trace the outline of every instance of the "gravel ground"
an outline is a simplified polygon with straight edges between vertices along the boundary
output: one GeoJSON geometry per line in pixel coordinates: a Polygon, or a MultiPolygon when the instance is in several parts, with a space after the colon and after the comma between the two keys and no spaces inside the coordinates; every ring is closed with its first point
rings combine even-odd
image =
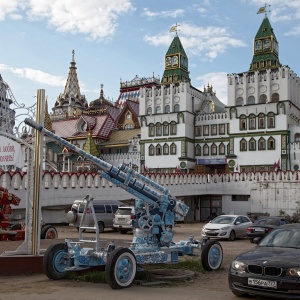
{"type": "MultiPolygon", "coordinates": [[[[177,286],[167,287],[143,287],[134,285],[128,289],[122,290],[113,290],[107,285],[102,285],[85,282],[75,282],[67,280],[50,280],[43,274],[38,274],[30,276],[26,276],[0,277],[0,281],[1,291],[0,300],[8,300],[21,299],[38,300],[42,299],[46,300],[61,299],[63,293],[63,299],[80,299],[87,298],[91,300],[123,298],[122,300],[132,299],[138,297],[141,299],[158,299],[171,300],[187,298],[188,299],[202,299],[221,300],[238,299],[233,295],[229,289],[227,280],[228,268],[233,258],[238,254],[256,246],[245,239],[240,239],[232,242],[219,240],[222,246],[224,259],[221,270],[210,272],[206,272],[188,281],[182,282],[177,286]],[[17,289],[12,289],[12,284],[18,287],[17,289]]],[[[196,239],[201,239],[201,229],[203,224],[198,223],[194,224],[177,224],[174,229],[174,241],[186,240],[192,235],[196,239]]],[[[107,229],[100,237],[102,241],[103,248],[108,242],[113,241],[120,246],[125,246],[129,244],[132,239],[132,233],[122,234],[107,229]]],[[[70,238],[75,242],[78,238],[78,233],[75,228],[67,226],[57,226],[59,240],[41,240],[41,249],[46,249],[51,243],[63,242],[65,238],[70,238]]],[[[0,241],[0,253],[10,250],[16,250],[23,241],[0,241]]]]}

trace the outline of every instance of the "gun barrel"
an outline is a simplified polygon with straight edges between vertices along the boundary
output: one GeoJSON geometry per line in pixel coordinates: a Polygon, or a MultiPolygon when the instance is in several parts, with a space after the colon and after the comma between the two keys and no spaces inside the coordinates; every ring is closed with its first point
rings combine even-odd
{"type": "MultiPolygon", "coordinates": [[[[25,123],[33,128],[42,132],[47,136],[68,147],[75,152],[90,160],[94,163],[99,166],[102,171],[101,174],[103,177],[132,194],[139,197],[152,205],[156,207],[168,196],[169,190],[163,187],[132,169],[124,165],[119,168],[108,163],[86,152],[67,141],[56,135],[42,126],[38,124],[31,119],[25,119],[25,123]]],[[[176,201],[176,198],[172,197],[171,198],[176,201]]]]}

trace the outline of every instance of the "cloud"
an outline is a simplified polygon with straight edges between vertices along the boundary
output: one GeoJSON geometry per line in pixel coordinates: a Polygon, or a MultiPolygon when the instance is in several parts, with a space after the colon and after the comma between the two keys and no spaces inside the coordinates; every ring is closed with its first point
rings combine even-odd
{"type": "MultiPolygon", "coordinates": [[[[223,27],[217,27],[211,26],[205,27],[201,27],[185,23],[181,23],[178,27],[180,35],[180,39],[183,45],[185,50],[191,54],[197,56],[201,56],[203,60],[213,61],[219,54],[226,52],[227,48],[245,47],[246,45],[243,41],[233,38],[231,34],[227,28],[223,27]]],[[[166,46],[170,45],[173,38],[169,33],[162,33],[155,36],[151,36],[147,35],[144,37],[144,41],[149,44],[156,46],[162,45],[166,46]]]]}
{"type": "Polygon", "coordinates": [[[289,30],[286,34],[285,32],[285,35],[290,36],[300,36],[300,27],[294,27],[290,32],[289,30]]]}
{"type": "Polygon", "coordinates": [[[131,0],[101,0],[103,1],[95,0],[63,0],[65,1],[57,0],[20,0],[10,0],[0,4],[0,20],[4,20],[6,16],[20,15],[20,14],[25,12],[28,20],[35,21],[46,20],[48,25],[60,32],[66,32],[74,34],[80,33],[86,35],[90,40],[107,41],[113,36],[118,25],[117,21],[121,15],[130,13],[135,10],[131,0]]]}
{"type": "Polygon", "coordinates": [[[176,18],[184,15],[184,10],[182,9],[178,9],[170,11],[163,11],[155,12],[151,11],[147,8],[144,8],[142,14],[148,17],[153,18],[176,18]]]}
{"type": "Polygon", "coordinates": [[[58,87],[64,87],[66,82],[66,79],[61,76],[55,76],[44,72],[39,70],[28,68],[15,68],[8,66],[4,64],[0,64],[0,71],[2,71],[9,72],[19,77],[25,78],[36,83],[45,84],[49,86],[58,87]]]}
{"type": "Polygon", "coordinates": [[[1,21],[5,20],[6,16],[13,15],[18,10],[23,8],[25,2],[21,0],[10,0],[6,1],[1,1],[0,6],[0,21],[1,21]]]}
{"type": "Polygon", "coordinates": [[[219,100],[225,104],[227,104],[227,73],[223,72],[216,72],[214,73],[210,73],[196,77],[196,81],[199,81],[199,85],[198,83],[196,84],[198,89],[203,91],[203,87],[208,85],[208,84],[213,87],[213,91],[216,92],[216,96],[217,96],[219,100]]]}

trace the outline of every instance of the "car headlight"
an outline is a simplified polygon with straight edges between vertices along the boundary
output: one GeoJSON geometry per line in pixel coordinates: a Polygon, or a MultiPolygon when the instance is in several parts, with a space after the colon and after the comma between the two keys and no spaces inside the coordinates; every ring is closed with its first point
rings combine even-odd
{"type": "Polygon", "coordinates": [[[231,227],[227,226],[225,227],[220,228],[220,230],[227,230],[231,227]]]}
{"type": "Polygon", "coordinates": [[[236,271],[241,272],[245,272],[246,268],[246,264],[240,261],[236,260],[234,260],[231,264],[232,269],[234,269],[236,271]]]}
{"type": "Polygon", "coordinates": [[[300,277],[300,268],[298,267],[294,268],[290,268],[287,270],[287,274],[291,276],[293,276],[300,277]]]}

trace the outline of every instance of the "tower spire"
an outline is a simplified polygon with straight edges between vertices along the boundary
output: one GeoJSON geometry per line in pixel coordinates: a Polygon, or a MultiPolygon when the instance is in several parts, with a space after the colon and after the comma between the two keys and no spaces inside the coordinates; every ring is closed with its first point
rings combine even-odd
{"type": "MultiPolygon", "coordinates": [[[[260,70],[271,68],[276,68],[282,65],[280,63],[278,58],[279,52],[278,43],[275,34],[266,14],[254,39],[254,50],[252,62],[251,62],[249,71],[260,70]]],[[[259,9],[258,13],[266,12],[266,5],[259,9]]]]}

